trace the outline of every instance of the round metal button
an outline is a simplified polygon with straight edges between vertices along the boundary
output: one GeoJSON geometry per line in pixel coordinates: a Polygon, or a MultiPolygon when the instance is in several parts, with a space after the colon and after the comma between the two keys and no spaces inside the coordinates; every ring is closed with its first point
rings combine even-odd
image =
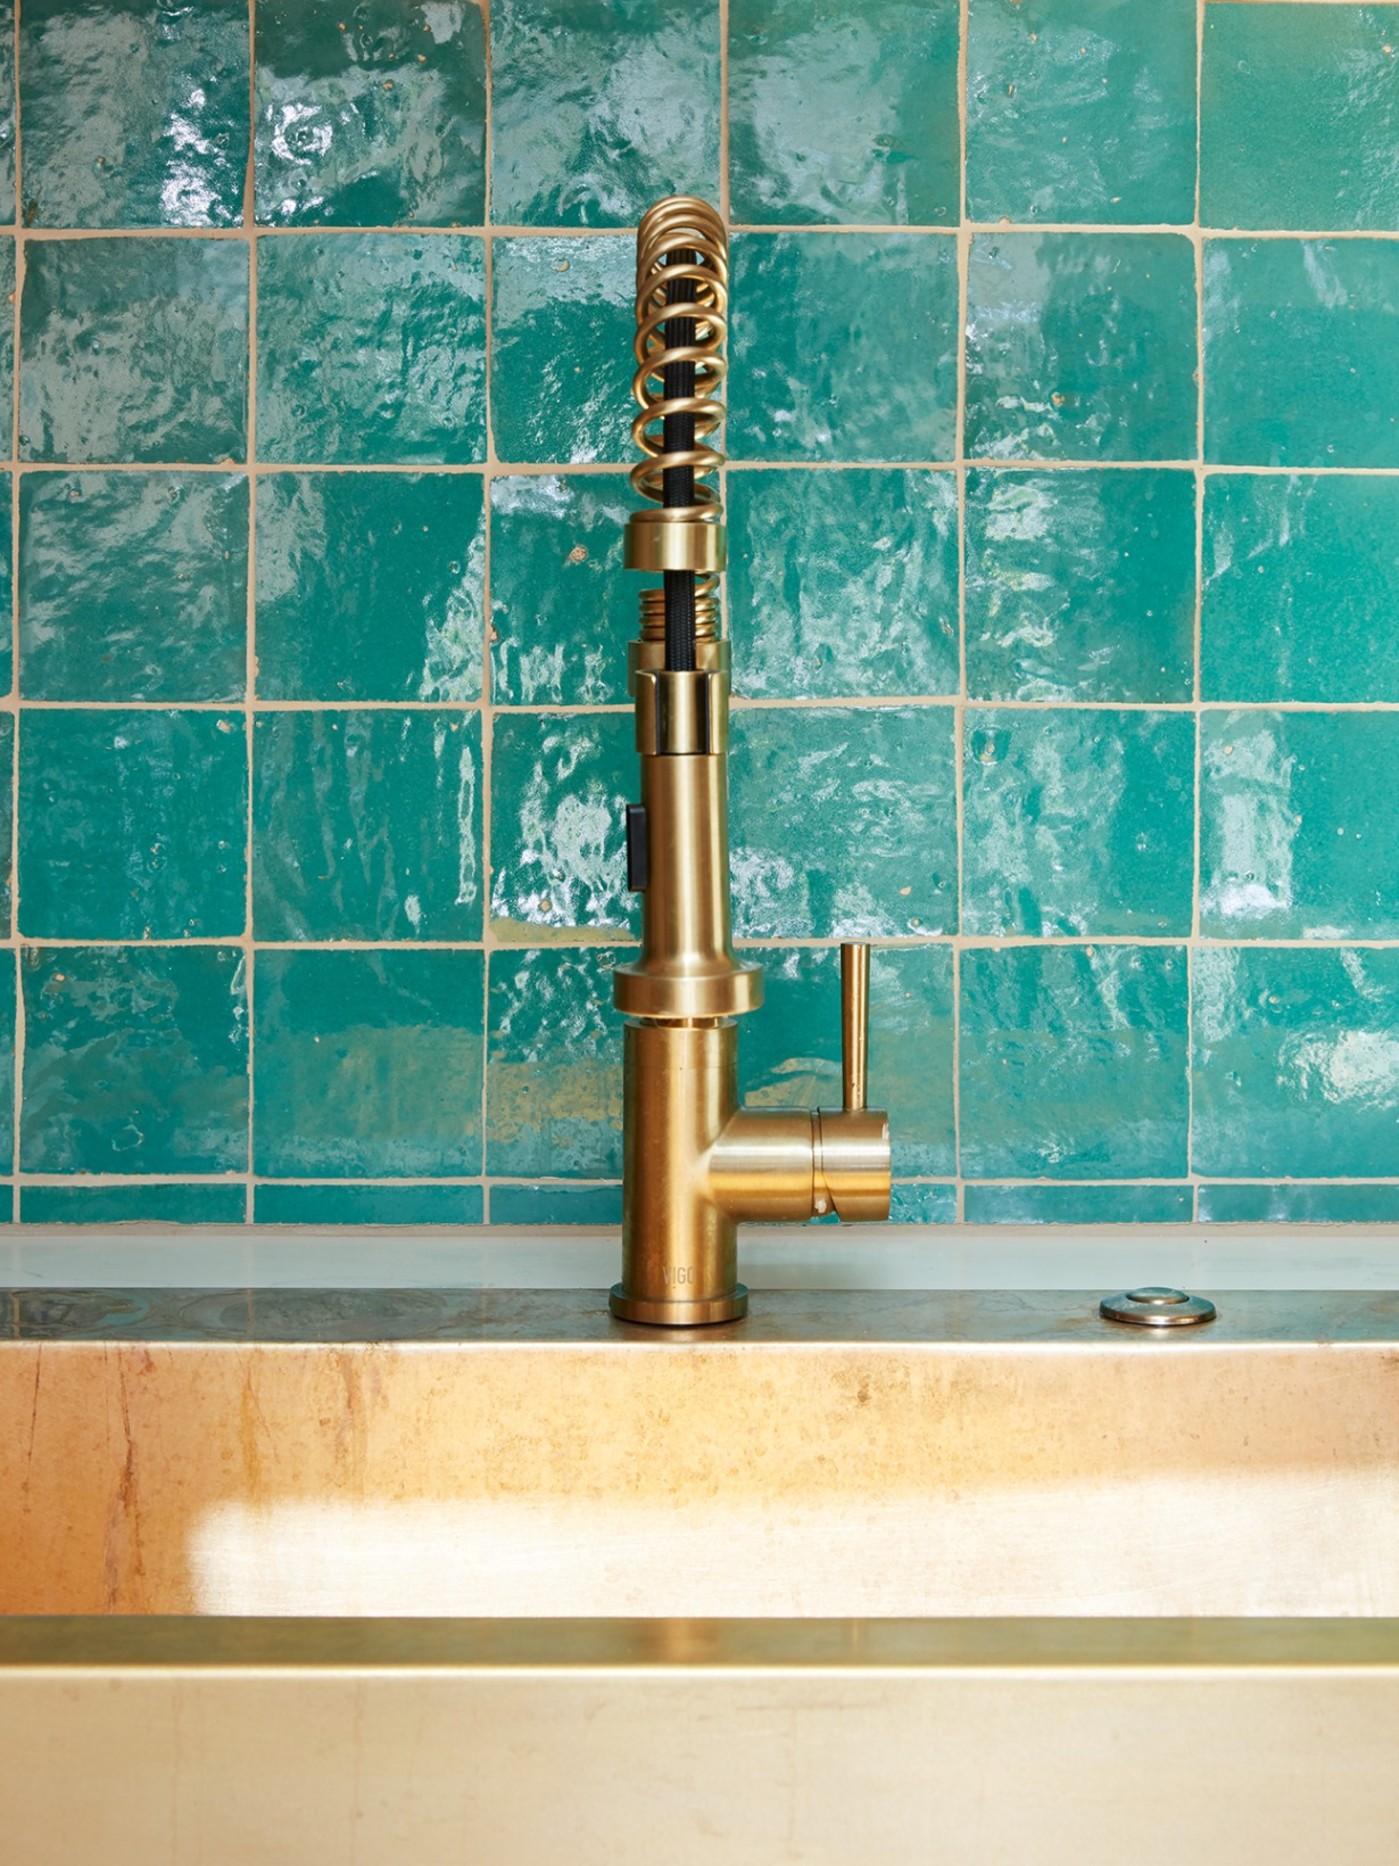
{"type": "Polygon", "coordinates": [[[1103,1298],[1100,1304],[1100,1315],[1111,1321],[1150,1327],[1196,1326],[1216,1318],[1216,1306],[1206,1298],[1188,1295],[1183,1291],[1157,1286],[1148,1286],[1103,1298]]]}

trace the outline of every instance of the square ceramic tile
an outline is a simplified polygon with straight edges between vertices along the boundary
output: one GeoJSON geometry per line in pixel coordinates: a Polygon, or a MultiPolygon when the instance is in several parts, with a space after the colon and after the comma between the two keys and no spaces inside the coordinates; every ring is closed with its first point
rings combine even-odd
{"type": "Polygon", "coordinates": [[[972,1184],[965,1189],[965,1221],[971,1225],[996,1224],[1029,1225],[1166,1224],[1191,1222],[1193,1211],[1193,1188],[1188,1185],[1016,1185],[972,1184]]]}
{"type": "Polygon", "coordinates": [[[429,0],[364,0],[350,9],[339,0],[260,0],[257,9],[256,138],[256,209],[259,222],[288,225],[479,225],[484,218],[485,32],[482,8],[474,4],[441,5],[429,0]]]}
{"type": "Polygon", "coordinates": [[[1205,481],[1201,691],[1206,699],[1241,701],[1363,702],[1399,700],[1399,638],[1392,621],[1393,592],[1399,579],[1399,478],[1361,475],[1227,475],[1212,475],[1205,481]]]}
{"type": "Polygon", "coordinates": [[[63,228],[223,227],[241,225],[249,142],[249,7],[241,0],[199,0],[198,6],[154,6],[114,0],[24,0],[20,33],[24,225],[63,228]]]}
{"type": "Polygon", "coordinates": [[[1190,714],[1110,709],[1005,710],[970,708],[965,712],[962,927],[969,935],[1189,936],[1192,919],[1195,731],[1190,714]]]}
{"type": "Polygon", "coordinates": [[[965,447],[968,457],[1093,460],[1185,460],[1196,455],[1196,301],[1193,247],[1185,236],[1172,234],[998,233],[977,235],[972,242],[969,278],[965,447]]]}
{"type": "Polygon", "coordinates": [[[481,938],[482,894],[480,715],[416,710],[324,710],[263,713],[254,723],[254,931],[261,940],[457,941],[481,938]]]}
{"type": "Polygon", "coordinates": [[[19,606],[22,691],[30,699],[94,701],[233,701],[245,691],[249,488],[242,474],[149,472],[26,473],[20,484],[19,606]]]}
{"type": "Polygon", "coordinates": [[[1194,962],[1193,1168],[1210,1177],[1356,1178],[1393,1176],[1395,1131],[1399,1120],[1399,1076],[1391,1064],[1399,1038],[1399,952],[1390,950],[1218,947],[1199,951],[1194,962]]]}
{"type": "MultiPolygon", "coordinates": [[[[14,599],[13,542],[13,524],[11,524],[11,536],[0,538],[0,616],[13,614],[14,599]]],[[[14,685],[13,629],[9,630],[10,640],[5,639],[6,631],[0,626],[0,692],[8,693],[14,685]]],[[[12,516],[16,489],[13,476],[7,471],[0,474],[0,531],[4,530],[4,521],[12,516]]]]}
{"type": "Polygon", "coordinates": [[[1196,147],[1196,0],[1067,0],[970,0],[967,103],[968,207],[972,219],[1130,224],[1189,223],[1194,219],[1196,147]]]}
{"type": "Polygon", "coordinates": [[[867,0],[857,11],[829,0],[732,0],[729,10],[729,135],[733,218],[746,223],[950,224],[958,219],[960,199],[958,96],[959,22],[957,0],[867,0]]]}
{"type": "Polygon", "coordinates": [[[960,1076],[961,1170],[969,1178],[1008,1177],[1059,1179],[1172,1178],[1187,1172],[1187,961],[1184,947],[1090,946],[971,948],[961,956],[960,1076]]]}
{"type": "Polygon", "coordinates": [[[258,953],[254,1004],[257,1026],[254,1137],[254,1170],[267,1177],[416,1178],[472,1176],[481,1172],[480,1120],[483,1059],[483,955],[472,950],[272,951],[258,953]]]}
{"type": "Polygon", "coordinates": [[[536,928],[608,929],[623,933],[639,925],[639,905],[627,888],[624,827],[626,806],[640,794],[633,714],[617,713],[497,715],[493,727],[491,774],[492,919],[496,937],[523,941],[536,928]]]}
{"type": "Polygon", "coordinates": [[[956,805],[952,707],[892,707],[881,708],[740,709],[732,719],[730,835],[735,934],[747,938],[883,938],[933,935],[955,929],[957,902],[956,805]]]}
{"type": "Polygon", "coordinates": [[[15,721],[13,714],[0,714],[0,853],[0,906],[0,938],[11,938],[13,895],[10,849],[13,845],[15,815],[14,760],[15,721]]]}
{"type": "Polygon", "coordinates": [[[1391,1184],[1369,1185],[1233,1184],[1227,1183],[1199,1187],[1199,1215],[1201,1222],[1264,1224],[1392,1224],[1399,1220],[1399,1186],[1391,1184]]]}
{"type": "Polygon", "coordinates": [[[477,237],[449,234],[304,234],[262,237],[258,243],[258,446],[263,460],[301,464],[462,464],[485,459],[484,243],[477,237]]]}
{"type": "MultiPolygon", "coordinates": [[[[936,1176],[955,1172],[953,1084],[953,964],[950,944],[873,949],[870,970],[870,1046],[869,1105],[887,1110],[890,1118],[895,1174],[936,1176]]],[[[838,1108],[841,1104],[840,954],[834,947],[759,948],[746,949],[743,956],[763,964],[765,989],[763,1010],[740,1023],[740,1087],[746,1105],[763,1108],[838,1108]]]]}
{"type": "Polygon", "coordinates": [[[951,460],[955,449],[957,318],[956,242],[938,233],[739,233],[732,242],[728,449],[736,460],[937,462],[951,460]]]}
{"type": "Polygon", "coordinates": [[[1308,230],[1399,228],[1399,27],[1388,5],[1212,5],[1205,10],[1201,105],[1201,219],[1208,226],[1308,230]]]}
{"type": "MultiPolygon", "coordinates": [[[[16,1156],[15,1105],[15,1079],[17,1036],[17,955],[7,951],[0,959],[0,1093],[4,1098],[4,1105],[0,1109],[0,1172],[13,1173],[16,1156]]],[[[0,1214],[13,1211],[13,1200],[0,1199],[0,1214]]]]}
{"type": "Polygon", "coordinates": [[[242,241],[170,237],[32,241],[27,245],[21,323],[20,453],[24,459],[50,462],[217,462],[243,459],[246,451],[248,329],[248,249],[242,241]]]}
{"type": "Polygon", "coordinates": [[[17,119],[18,115],[15,76],[15,15],[14,0],[0,0],[0,224],[19,223],[15,153],[17,119]]]}
{"type": "Polygon", "coordinates": [[[263,698],[374,701],[465,702],[480,698],[482,680],[485,534],[482,479],[474,474],[343,472],[263,475],[257,488],[257,690],[263,698]]]}
{"type": "Polygon", "coordinates": [[[1214,938],[1389,939],[1399,937],[1399,819],[1392,803],[1399,778],[1399,714],[1392,712],[1336,713],[1210,711],[1201,719],[1200,932],[1214,938]]]}
{"type": "Polygon", "coordinates": [[[494,478],[491,489],[491,696],[497,705],[609,704],[627,702],[627,649],[638,630],[641,580],[622,566],[623,535],[629,514],[643,504],[623,474],[556,475],[538,474],[494,478]]]}
{"type": "Polygon", "coordinates": [[[490,1224],[508,1226],[558,1226],[617,1227],[622,1222],[622,1188],[620,1182],[608,1184],[537,1182],[530,1184],[494,1184],[490,1190],[490,1224]]]}
{"type": "Polygon", "coordinates": [[[137,947],[27,948],[20,967],[25,1013],[21,1167],[30,1173],[171,1174],[245,1172],[248,1161],[248,1021],[243,953],[234,947],[137,947]]]}
{"type": "Polygon", "coordinates": [[[21,1221],[27,1224],[152,1225],[240,1225],[245,1221],[247,1196],[244,1184],[211,1181],[181,1184],[147,1183],[87,1187],[27,1185],[21,1189],[21,1221]]]}
{"type": "Polygon", "coordinates": [[[225,938],[240,936],[245,927],[247,751],[243,716],[209,711],[94,709],[26,709],[21,722],[19,769],[21,931],[29,937],[95,940],[225,938]]]}
{"type": "Polygon", "coordinates": [[[719,184],[720,84],[720,7],[717,0],[546,0],[495,0],[490,10],[492,113],[492,218],[497,225],[591,226],[634,225],[652,201],[669,194],[697,194],[715,200],[719,184]]]}
{"type": "Polygon", "coordinates": [[[955,1184],[929,1184],[894,1180],[891,1190],[890,1222],[896,1224],[952,1224],[958,1221],[958,1193],[955,1184]]]}
{"type": "Polygon", "coordinates": [[[1176,469],[1058,469],[1050,471],[971,469],[966,479],[966,641],[968,690],[974,697],[1005,700],[1186,701],[1193,695],[1195,606],[1196,506],[1194,473],[1176,469]]]}
{"type": "Polygon", "coordinates": [[[487,1171],[493,1175],[604,1178],[621,1176],[622,1020],[612,1009],[612,969],[622,954],[597,947],[581,952],[558,949],[499,951],[491,953],[487,1079],[487,1171]]]}
{"type": "Polygon", "coordinates": [[[1239,465],[1399,467],[1399,348],[1393,339],[1399,314],[1399,242],[1376,240],[1212,239],[1205,246],[1204,342],[1206,458],[1239,465]]]}
{"type": "Polygon", "coordinates": [[[808,698],[946,695],[959,690],[957,488],[952,474],[910,469],[843,469],[815,472],[797,468],[730,473],[727,484],[729,632],[733,645],[735,691],[749,697],[808,698]]]}
{"type": "Polygon", "coordinates": [[[416,1229],[429,1226],[481,1224],[485,1202],[482,1186],[466,1184],[426,1185],[314,1185],[263,1183],[254,1188],[254,1222],[260,1224],[331,1226],[407,1226],[416,1229]]]}
{"type": "Polygon", "coordinates": [[[635,275],[635,244],[629,237],[584,236],[571,238],[497,238],[493,243],[492,419],[496,453],[503,462],[631,463],[638,457],[631,438],[635,275]]]}

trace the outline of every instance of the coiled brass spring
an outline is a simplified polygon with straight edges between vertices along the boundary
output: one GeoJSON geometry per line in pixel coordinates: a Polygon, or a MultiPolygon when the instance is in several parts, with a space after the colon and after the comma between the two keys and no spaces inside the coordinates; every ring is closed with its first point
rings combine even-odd
{"type": "MultiPolygon", "coordinates": [[[[644,459],[630,472],[634,490],[662,509],[636,514],[639,525],[684,528],[690,535],[695,578],[695,637],[700,641],[718,635],[717,568],[722,562],[719,489],[702,478],[721,467],[726,456],[709,440],[723,421],[722,387],[727,370],[728,239],[718,210],[694,197],[674,196],[657,203],[644,214],[638,230],[634,396],[640,408],[631,430],[644,459]],[[693,470],[692,504],[664,506],[666,471],[685,467],[693,470]],[[668,364],[693,363],[695,378],[693,395],[666,397],[664,374],[668,364]],[[693,445],[667,449],[664,429],[667,416],[693,417],[693,445]],[[694,343],[669,345],[665,327],[670,321],[693,319],[694,343]],[[678,302],[670,291],[678,280],[690,288],[678,302]],[[717,528],[706,541],[694,535],[696,526],[717,528]]],[[[642,593],[642,636],[665,636],[665,592],[658,587],[642,593]]]]}

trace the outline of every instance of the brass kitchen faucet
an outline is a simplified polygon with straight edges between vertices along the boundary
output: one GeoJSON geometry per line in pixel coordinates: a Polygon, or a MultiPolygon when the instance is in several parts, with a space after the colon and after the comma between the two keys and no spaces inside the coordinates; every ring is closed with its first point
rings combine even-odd
{"type": "Polygon", "coordinates": [[[625,1018],[623,1272],[609,1299],[614,1315],[639,1324],[684,1325],[729,1321],[745,1314],[749,1293],[737,1279],[737,1228],[740,1221],[802,1220],[832,1212],[844,1219],[887,1219],[891,1185],[888,1116],[866,1107],[869,946],[842,946],[843,1108],[831,1111],[747,1109],[738,1100],[736,1019],[762,1003],[762,968],[739,960],[732,949],[727,821],[729,646],[719,635],[717,581],[725,563],[725,534],[715,473],[725,459],[713,441],[723,419],[729,247],[722,219],[708,203],[679,195],[658,202],[644,215],[638,232],[634,436],[644,457],[631,476],[635,490],[653,504],[631,515],[626,532],[625,563],[663,579],[642,593],[640,638],[629,649],[642,796],[626,817],[629,884],[642,898],[640,956],[614,970],[614,1002],[625,1018]]]}

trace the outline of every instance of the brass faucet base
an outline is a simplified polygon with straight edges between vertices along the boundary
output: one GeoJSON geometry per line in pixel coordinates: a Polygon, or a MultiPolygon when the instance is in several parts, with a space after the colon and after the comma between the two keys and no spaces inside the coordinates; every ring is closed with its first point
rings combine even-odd
{"type": "Polygon", "coordinates": [[[609,1297],[609,1309],[615,1317],[628,1322],[670,1327],[681,1326],[707,1326],[741,1319],[747,1314],[749,1295],[746,1285],[738,1284],[727,1294],[690,1302],[647,1299],[627,1296],[621,1283],[612,1287],[609,1297]]]}

